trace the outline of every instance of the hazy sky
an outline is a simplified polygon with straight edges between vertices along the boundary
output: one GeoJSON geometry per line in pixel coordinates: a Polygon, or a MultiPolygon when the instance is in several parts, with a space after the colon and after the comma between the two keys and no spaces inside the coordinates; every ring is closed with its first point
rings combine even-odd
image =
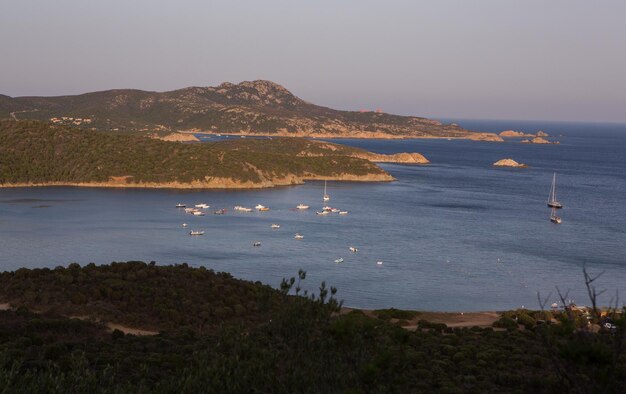
{"type": "Polygon", "coordinates": [[[388,112],[436,117],[603,121],[626,122],[626,0],[432,0],[428,1],[310,0],[220,1],[198,0],[0,0],[0,95],[61,95],[116,88],[135,88],[161,91],[190,86],[216,85],[224,81],[267,79],[280,83],[300,97],[314,103],[342,109],[381,108],[388,112]]]}

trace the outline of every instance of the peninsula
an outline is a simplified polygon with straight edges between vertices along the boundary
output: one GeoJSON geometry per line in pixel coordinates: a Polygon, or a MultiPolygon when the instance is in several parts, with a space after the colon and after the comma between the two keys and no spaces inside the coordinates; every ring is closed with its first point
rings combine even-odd
{"type": "Polygon", "coordinates": [[[102,91],[73,96],[45,97],[12,97],[0,95],[0,118],[33,119],[97,130],[137,132],[145,133],[183,131],[244,135],[261,135],[329,138],[440,138],[503,141],[497,134],[473,132],[452,124],[446,124],[422,117],[393,115],[379,110],[342,111],[316,105],[302,100],[280,85],[265,79],[234,84],[227,82],[215,87],[192,87],[166,92],[155,92],[127,89],[102,91]]]}
{"type": "Polygon", "coordinates": [[[296,138],[235,139],[212,143],[187,143],[163,141],[143,136],[85,130],[35,121],[0,120],[0,187],[43,186],[59,185],[101,187],[188,188],[259,188],[299,184],[307,180],[390,181],[395,179],[373,162],[396,162],[412,164],[425,164],[429,161],[418,153],[406,153],[386,156],[333,143],[296,138]]]}

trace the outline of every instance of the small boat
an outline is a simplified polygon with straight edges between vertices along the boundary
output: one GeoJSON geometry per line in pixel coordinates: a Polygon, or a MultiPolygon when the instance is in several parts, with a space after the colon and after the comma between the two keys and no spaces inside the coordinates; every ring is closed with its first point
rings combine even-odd
{"type": "Polygon", "coordinates": [[[236,206],[232,209],[238,211],[243,209],[243,207],[241,206],[236,206]]]}
{"type": "Polygon", "coordinates": [[[323,201],[325,201],[325,202],[330,200],[330,196],[327,193],[327,182],[325,179],[324,190],[323,201]]]}
{"type": "Polygon", "coordinates": [[[188,226],[186,223],[183,223],[182,226],[184,228],[188,226]]]}
{"type": "Polygon", "coordinates": [[[348,213],[348,211],[339,211],[339,214],[342,215],[347,215],[348,213]]]}
{"type": "Polygon", "coordinates": [[[197,236],[204,235],[204,231],[192,231],[194,230],[190,231],[189,235],[192,236],[197,236]]]}
{"type": "Polygon", "coordinates": [[[261,242],[259,241],[257,241],[253,243],[253,247],[257,247],[261,246],[261,242]]]}
{"type": "Polygon", "coordinates": [[[338,258],[340,259],[336,259],[335,262],[335,263],[340,264],[338,263],[343,263],[344,261],[344,259],[342,258],[338,258]]]}
{"type": "Polygon", "coordinates": [[[550,221],[556,224],[560,224],[562,223],[562,219],[558,216],[556,214],[556,207],[552,207],[550,218],[550,221]]]}
{"type": "Polygon", "coordinates": [[[209,205],[202,203],[200,204],[196,204],[195,207],[198,208],[206,209],[209,208],[209,205]]]}
{"type": "Polygon", "coordinates": [[[547,203],[548,207],[552,208],[559,209],[563,208],[562,204],[556,199],[556,173],[553,174],[553,179],[550,193],[548,202],[547,203]]]}
{"type": "Polygon", "coordinates": [[[184,208],[184,211],[187,213],[191,213],[197,209],[191,208],[184,208]]]}
{"type": "Polygon", "coordinates": [[[260,204],[258,204],[254,207],[256,208],[254,209],[261,210],[265,208],[266,208],[266,207],[260,204]]]}
{"type": "Polygon", "coordinates": [[[296,239],[303,239],[304,237],[304,236],[298,233],[296,233],[294,237],[296,239]]]}
{"type": "Polygon", "coordinates": [[[280,226],[279,224],[271,224],[271,228],[273,229],[277,229],[281,227],[280,226]]]}
{"type": "Polygon", "coordinates": [[[331,208],[331,210],[329,210],[333,213],[337,213],[341,211],[340,210],[336,208],[331,208]]]}
{"type": "Polygon", "coordinates": [[[268,211],[271,209],[268,207],[263,207],[258,209],[260,211],[268,211]]]}
{"type": "Polygon", "coordinates": [[[316,214],[319,215],[328,215],[329,213],[329,211],[317,211],[316,214]]]}
{"type": "Polygon", "coordinates": [[[179,204],[176,204],[176,208],[185,208],[186,206],[186,204],[181,203],[177,203],[179,204]]]}
{"type": "Polygon", "coordinates": [[[329,213],[333,208],[329,206],[325,206],[321,209],[324,211],[328,211],[329,213]]]}
{"type": "Polygon", "coordinates": [[[377,265],[381,266],[382,264],[383,266],[383,261],[377,261],[377,265]]]}
{"type": "Polygon", "coordinates": [[[214,214],[217,215],[222,215],[226,213],[226,209],[222,209],[214,211],[214,214]]]}
{"type": "Polygon", "coordinates": [[[355,247],[351,247],[353,246],[349,247],[350,252],[355,253],[359,252],[357,251],[359,250],[355,247]]]}
{"type": "Polygon", "coordinates": [[[205,215],[204,212],[198,210],[194,210],[193,212],[192,210],[192,214],[195,216],[203,216],[205,215]]]}
{"type": "Polygon", "coordinates": [[[302,204],[297,205],[296,208],[296,209],[303,210],[311,208],[309,207],[311,206],[307,205],[300,203],[302,204]]]}

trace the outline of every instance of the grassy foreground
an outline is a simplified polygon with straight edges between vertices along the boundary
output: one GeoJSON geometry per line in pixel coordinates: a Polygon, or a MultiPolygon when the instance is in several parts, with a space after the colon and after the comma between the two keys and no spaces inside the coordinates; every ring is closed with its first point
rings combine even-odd
{"type": "Polygon", "coordinates": [[[299,290],[306,273],[284,281],[278,289],[233,278],[229,275],[184,265],[164,266],[135,262],[99,266],[74,264],[53,269],[24,269],[0,274],[0,303],[9,302],[14,309],[0,312],[0,387],[9,392],[285,392],[451,392],[620,392],[626,380],[623,348],[614,352],[615,339],[624,331],[623,321],[617,322],[621,331],[582,336],[564,313],[549,313],[561,324],[530,324],[523,330],[506,316],[497,324],[506,328],[454,328],[422,321],[414,332],[400,327],[402,320],[416,317],[416,312],[392,310],[376,311],[374,318],[358,311],[338,315],[341,303],[337,301],[335,289],[322,284],[315,296],[299,290]],[[158,335],[136,336],[106,329],[106,321],[158,331],[158,335]]]}

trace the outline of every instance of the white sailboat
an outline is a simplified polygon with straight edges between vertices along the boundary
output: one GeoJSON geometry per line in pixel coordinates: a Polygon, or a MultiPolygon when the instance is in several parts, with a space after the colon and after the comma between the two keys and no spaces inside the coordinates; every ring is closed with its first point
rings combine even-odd
{"type": "Polygon", "coordinates": [[[556,199],[556,173],[554,173],[549,199],[547,205],[551,208],[560,209],[563,207],[561,203],[556,199]]]}
{"type": "Polygon", "coordinates": [[[327,181],[325,180],[324,190],[323,201],[325,202],[330,200],[330,197],[327,193],[327,181]]]}

